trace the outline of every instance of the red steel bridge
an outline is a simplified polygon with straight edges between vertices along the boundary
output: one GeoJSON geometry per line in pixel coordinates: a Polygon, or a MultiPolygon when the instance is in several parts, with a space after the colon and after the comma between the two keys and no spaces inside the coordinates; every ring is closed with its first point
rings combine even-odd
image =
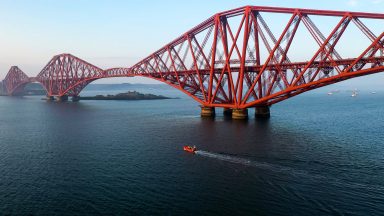
{"type": "Polygon", "coordinates": [[[355,12],[269,7],[247,6],[216,14],[184,34],[129,68],[116,68],[104,70],[70,54],[57,55],[48,63],[36,77],[29,77],[16,66],[12,67],[3,82],[3,87],[8,95],[15,95],[29,82],[39,82],[46,90],[49,97],[57,97],[65,100],[70,96],[77,98],[82,89],[90,83],[100,78],[141,76],[158,80],[178,89],[188,95],[202,105],[202,116],[214,116],[215,107],[225,108],[225,113],[232,113],[233,118],[247,118],[247,108],[256,107],[256,115],[269,116],[269,107],[273,104],[310,90],[356,77],[367,75],[384,71],[384,14],[355,12]],[[347,56],[338,51],[349,47],[358,47],[365,40],[364,48],[354,52],[352,56],[347,56]],[[315,21],[319,16],[334,21],[327,23],[328,32],[323,31],[315,21]],[[306,54],[301,56],[294,56],[296,52],[306,54]],[[309,38],[312,43],[301,42],[309,38]],[[293,44],[300,45],[293,49],[293,44]],[[370,28],[366,23],[371,24],[370,28]]]}

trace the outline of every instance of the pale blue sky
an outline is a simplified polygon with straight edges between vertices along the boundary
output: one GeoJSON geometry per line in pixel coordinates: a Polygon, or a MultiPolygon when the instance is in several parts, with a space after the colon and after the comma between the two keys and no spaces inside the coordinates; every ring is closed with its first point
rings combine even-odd
{"type": "MultiPolygon", "coordinates": [[[[128,1],[118,0],[67,0],[63,1],[49,0],[0,0],[0,79],[3,79],[12,65],[17,65],[30,76],[35,76],[54,55],[62,53],[71,53],[92,63],[102,68],[117,67],[117,66],[128,67],[135,63],[217,12],[248,5],[258,5],[354,11],[375,12],[384,13],[384,0],[323,0],[319,1],[307,0],[210,0],[195,0],[191,1],[169,0],[132,0],[128,1]]],[[[103,80],[103,82],[148,82],[144,79],[129,78],[121,80],[103,80]]],[[[370,82],[374,79],[365,78],[360,82],[370,82]]]]}

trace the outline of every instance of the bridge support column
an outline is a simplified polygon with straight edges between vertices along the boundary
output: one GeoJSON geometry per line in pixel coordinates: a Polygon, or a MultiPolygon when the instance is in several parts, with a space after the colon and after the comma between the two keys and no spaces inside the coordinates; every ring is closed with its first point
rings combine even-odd
{"type": "Polygon", "coordinates": [[[55,101],[54,96],[46,96],[46,101],[54,101],[54,99],[55,101]]]}
{"type": "Polygon", "coordinates": [[[64,102],[68,101],[68,95],[65,95],[57,97],[57,101],[60,102],[64,102]]]}
{"type": "Polygon", "coordinates": [[[268,106],[259,106],[255,108],[255,117],[258,118],[269,118],[270,116],[270,107],[268,106]]]}
{"type": "Polygon", "coordinates": [[[76,95],[77,96],[72,96],[72,102],[76,102],[80,101],[80,96],[76,95]]]}
{"type": "Polygon", "coordinates": [[[248,109],[233,109],[232,114],[232,119],[239,120],[244,120],[248,119],[248,109]]]}
{"type": "Polygon", "coordinates": [[[231,117],[232,115],[233,110],[230,108],[224,108],[223,113],[224,116],[227,117],[231,117]]]}
{"type": "Polygon", "coordinates": [[[201,106],[201,117],[211,117],[211,118],[215,117],[215,108],[213,107],[209,107],[201,106]]]}

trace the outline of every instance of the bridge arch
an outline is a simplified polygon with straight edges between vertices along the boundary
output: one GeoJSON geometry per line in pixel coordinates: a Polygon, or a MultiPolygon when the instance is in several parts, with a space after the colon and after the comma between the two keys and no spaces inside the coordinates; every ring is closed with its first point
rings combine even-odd
{"type": "Polygon", "coordinates": [[[53,57],[50,61],[37,76],[36,79],[38,81],[46,88],[48,96],[65,96],[63,95],[77,96],[82,89],[88,84],[92,81],[104,77],[105,71],[85,61],[70,54],[62,54],[53,57]]]}
{"type": "MultiPolygon", "coordinates": [[[[43,85],[37,81],[32,80],[30,81],[29,81],[22,83],[15,88],[13,92],[10,93],[10,95],[15,96],[22,96],[28,93],[27,91],[26,93],[26,89],[28,85],[35,84],[39,84],[45,92],[45,95],[47,91],[43,85]]],[[[32,92],[35,90],[28,90],[32,92]]]]}
{"type": "Polygon", "coordinates": [[[12,66],[9,71],[2,83],[7,94],[10,95],[17,95],[23,90],[26,85],[36,81],[32,78],[29,78],[20,68],[16,66],[12,66]]]}
{"type": "MultiPolygon", "coordinates": [[[[99,78],[87,78],[76,83],[75,83],[67,89],[60,95],[54,95],[59,97],[64,96],[78,96],[83,89],[89,84],[97,80],[102,79],[108,78],[125,77],[135,77],[135,76],[122,76],[118,75],[114,76],[110,75],[110,76],[99,78]],[[70,92],[76,92],[76,94],[70,94],[70,92]]],[[[142,77],[158,81],[159,82],[166,84],[180,91],[189,96],[198,102],[202,104],[204,103],[200,98],[196,97],[189,92],[179,86],[172,83],[170,83],[165,80],[160,79],[153,77],[144,76],[140,75],[136,75],[137,78],[138,77],[142,77]]],[[[128,68],[119,68],[119,70],[128,70],[128,68]]]]}

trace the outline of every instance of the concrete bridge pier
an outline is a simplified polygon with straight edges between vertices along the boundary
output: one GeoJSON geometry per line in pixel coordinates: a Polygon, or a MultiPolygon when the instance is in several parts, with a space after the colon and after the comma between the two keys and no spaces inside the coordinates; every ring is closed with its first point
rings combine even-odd
{"type": "Polygon", "coordinates": [[[201,117],[209,117],[211,118],[215,117],[215,108],[213,107],[209,107],[201,106],[201,117]]]}
{"type": "Polygon", "coordinates": [[[270,107],[268,106],[259,106],[255,108],[255,117],[258,118],[270,118],[270,107]]]}
{"type": "Polygon", "coordinates": [[[224,108],[223,113],[224,117],[229,117],[227,118],[232,117],[232,112],[234,111],[230,108],[224,108]]]}
{"type": "Polygon", "coordinates": [[[58,96],[57,99],[58,102],[64,102],[68,101],[68,95],[64,95],[62,96],[58,96]]]}
{"type": "Polygon", "coordinates": [[[54,96],[46,96],[46,101],[54,101],[55,100],[54,96]]]}
{"type": "Polygon", "coordinates": [[[248,109],[244,108],[246,109],[233,109],[232,112],[232,119],[237,120],[244,120],[248,119],[248,109]]]}
{"type": "Polygon", "coordinates": [[[74,96],[72,96],[72,102],[79,102],[80,100],[80,96],[76,95],[74,96]]]}

